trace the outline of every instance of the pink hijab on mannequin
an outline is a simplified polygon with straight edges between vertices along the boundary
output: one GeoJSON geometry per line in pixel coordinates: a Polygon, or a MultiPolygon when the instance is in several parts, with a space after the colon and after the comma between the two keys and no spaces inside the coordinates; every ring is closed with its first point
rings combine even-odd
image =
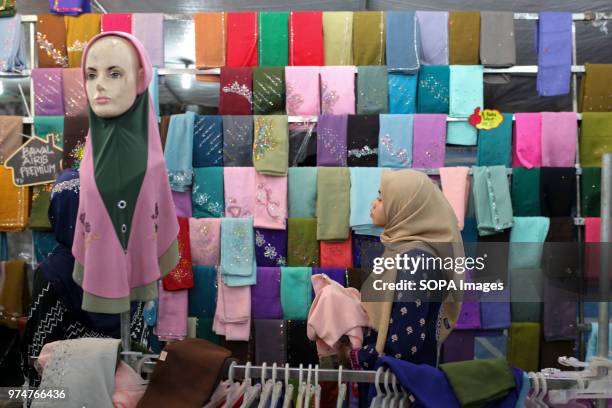
{"type": "MultiPolygon", "coordinates": [[[[84,267],[83,279],[80,283],[85,292],[104,298],[117,299],[130,296],[131,289],[147,285],[160,279],[161,275],[158,261],[168,250],[176,240],[179,230],[164,160],[154,109],[149,97],[148,126],[148,146],[146,171],[134,210],[127,250],[123,250],[116,233],[95,181],[91,136],[89,131],[85,145],[85,151],[80,170],[81,190],[78,215],[72,252],[77,262],[84,267]]],[[[130,34],[119,32],[105,32],[92,38],[83,52],[81,68],[86,77],[86,59],[91,46],[101,38],[115,36],[126,40],[136,49],[143,72],[136,89],[139,95],[146,91],[152,76],[152,67],[148,56],[143,46],[138,39],[130,34]]]]}

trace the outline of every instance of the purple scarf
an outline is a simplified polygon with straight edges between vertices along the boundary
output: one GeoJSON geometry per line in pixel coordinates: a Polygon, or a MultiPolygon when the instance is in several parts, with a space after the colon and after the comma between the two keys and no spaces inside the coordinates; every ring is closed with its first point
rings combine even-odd
{"type": "Polygon", "coordinates": [[[259,228],[255,228],[255,241],[256,265],[261,266],[270,267],[285,266],[287,258],[287,230],[275,230],[259,228]]]}
{"type": "Polygon", "coordinates": [[[276,267],[257,267],[257,283],[251,287],[251,315],[252,319],[282,319],[283,313],[280,298],[280,283],[281,275],[280,268],[276,267]]]}
{"type": "Polygon", "coordinates": [[[572,57],[572,14],[567,12],[540,12],[536,33],[536,43],[538,58],[537,91],[540,96],[551,96],[568,94],[570,90],[570,84],[572,57]]]}
{"type": "Polygon", "coordinates": [[[64,116],[63,89],[63,73],[61,68],[40,68],[33,69],[31,75],[34,86],[35,98],[35,116],[64,116]]]}
{"type": "Polygon", "coordinates": [[[339,166],[343,167],[347,165],[347,131],[348,115],[323,115],[318,117],[317,130],[317,166],[339,166]]]}
{"type": "Polygon", "coordinates": [[[415,114],[413,121],[413,151],[412,166],[415,168],[437,168],[444,167],[446,135],[446,115],[442,114],[415,114]]]}
{"type": "Polygon", "coordinates": [[[63,15],[77,16],[83,13],[91,13],[91,7],[90,0],[49,0],[49,8],[50,12],[63,15]]]}
{"type": "MultiPolygon", "coordinates": [[[[344,287],[346,287],[346,268],[330,268],[312,267],[312,275],[325,274],[333,280],[337,282],[344,287]]],[[[315,299],[315,293],[313,288],[312,294],[312,298],[315,299]]]]}

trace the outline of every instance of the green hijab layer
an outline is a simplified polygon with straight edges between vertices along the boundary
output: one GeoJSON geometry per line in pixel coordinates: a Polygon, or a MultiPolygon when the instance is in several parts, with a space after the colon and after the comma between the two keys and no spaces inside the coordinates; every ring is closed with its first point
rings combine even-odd
{"type": "Polygon", "coordinates": [[[124,250],[127,250],[133,216],[137,200],[146,172],[148,156],[148,90],[139,95],[130,109],[121,115],[113,118],[102,118],[96,115],[90,108],[89,117],[90,133],[95,173],[95,181],[118,238],[124,250]]]}

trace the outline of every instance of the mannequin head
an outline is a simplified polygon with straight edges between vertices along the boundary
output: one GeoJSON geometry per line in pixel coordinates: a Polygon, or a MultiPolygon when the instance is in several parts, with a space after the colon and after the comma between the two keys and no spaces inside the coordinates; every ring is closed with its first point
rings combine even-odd
{"type": "Polygon", "coordinates": [[[85,86],[89,104],[93,112],[101,118],[110,118],[118,116],[126,112],[133,104],[138,94],[139,86],[144,80],[144,71],[141,65],[137,51],[127,39],[112,34],[99,39],[88,47],[84,65],[85,77],[85,86]]]}

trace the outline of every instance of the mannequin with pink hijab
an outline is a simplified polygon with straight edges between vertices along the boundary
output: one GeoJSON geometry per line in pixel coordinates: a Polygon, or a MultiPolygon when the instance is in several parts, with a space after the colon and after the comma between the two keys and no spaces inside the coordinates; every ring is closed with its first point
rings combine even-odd
{"type": "Polygon", "coordinates": [[[129,310],[131,300],[147,301],[157,298],[157,281],[171,271],[179,261],[177,236],[179,230],[164,160],[155,114],[148,92],[148,86],[152,77],[152,67],[143,45],[132,35],[121,32],[106,32],[93,37],[84,51],[82,61],[84,80],[89,106],[89,131],[80,170],[81,188],[77,223],[72,251],[76,261],[72,278],[84,289],[83,310],[104,313],[121,313],[129,310]]]}

